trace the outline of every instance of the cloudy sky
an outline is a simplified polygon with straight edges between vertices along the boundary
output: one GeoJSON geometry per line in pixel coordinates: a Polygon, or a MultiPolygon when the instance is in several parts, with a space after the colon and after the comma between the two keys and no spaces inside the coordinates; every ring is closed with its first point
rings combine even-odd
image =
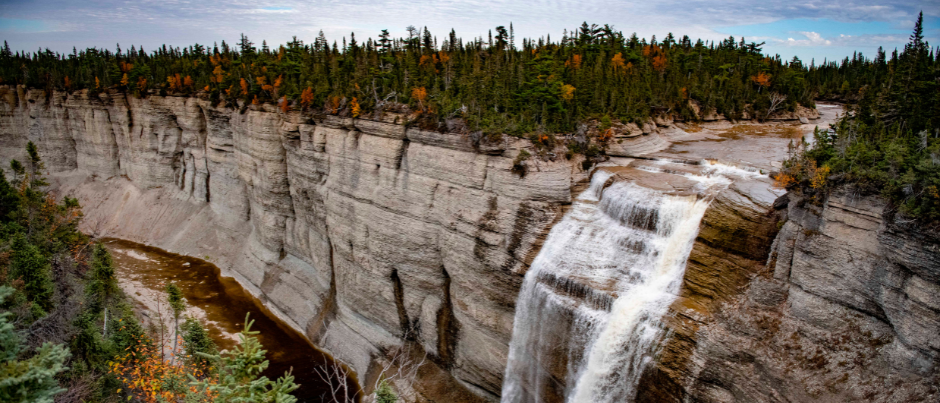
{"type": "Polygon", "coordinates": [[[574,29],[583,22],[612,25],[626,34],[635,32],[644,37],[655,35],[660,39],[669,32],[709,40],[744,36],[748,42],[766,42],[765,52],[789,58],[795,55],[804,60],[840,59],[858,50],[871,57],[879,45],[889,49],[903,46],[909,36],[918,12],[924,10],[927,39],[935,46],[940,44],[940,0],[799,0],[785,1],[763,0],[660,0],[656,1],[590,0],[489,1],[477,0],[432,1],[420,0],[231,0],[209,1],[170,0],[0,0],[0,39],[7,40],[13,49],[34,51],[40,47],[69,53],[73,46],[114,48],[118,42],[124,49],[134,44],[150,50],[159,45],[187,46],[194,43],[211,44],[217,41],[237,42],[241,32],[260,45],[263,38],[270,44],[284,43],[294,36],[306,42],[311,42],[322,29],[331,42],[355,32],[358,40],[376,36],[381,29],[388,29],[396,36],[404,36],[407,25],[425,26],[442,40],[453,27],[462,38],[484,36],[495,26],[513,24],[517,38],[551,35],[553,40],[560,39],[563,29],[574,29]]]}

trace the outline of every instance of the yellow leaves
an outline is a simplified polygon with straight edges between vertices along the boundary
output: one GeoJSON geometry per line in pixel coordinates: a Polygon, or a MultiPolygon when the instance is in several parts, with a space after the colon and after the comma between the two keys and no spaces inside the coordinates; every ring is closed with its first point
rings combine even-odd
{"type": "Polygon", "coordinates": [[[351,111],[353,117],[355,118],[359,116],[361,112],[361,108],[358,102],[356,97],[354,97],[350,103],[351,111]]]}
{"type": "Polygon", "coordinates": [[[147,84],[147,79],[143,77],[139,77],[137,85],[138,89],[141,90],[145,89],[145,88],[147,84]]]}
{"type": "Polygon", "coordinates": [[[566,84],[561,87],[561,98],[566,101],[570,101],[573,99],[576,88],[570,84],[566,84]]]}
{"type": "Polygon", "coordinates": [[[120,81],[120,83],[121,85],[126,87],[127,86],[129,81],[128,74],[126,73],[124,73],[122,78],[120,81]]]}
{"type": "Polygon", "coordinates": [[[811,187],[814,189],[818,189],[823,188],[826,184],[830,170],[830,166],[825,166],[818,168],[816,166],[816,161],[812,160],[810,163],[808,168],[811,179],[811,187]]]}
{"type": "Polygon", "coordinates": [[[98,77],[96,75],[95,80],[95,88],[96,90],[100,89],[100,81],[98,77]]]}
{"type": "Polygon", "coordinates": [[[264,86],[266,83],[266,77],[262,76],[258,76],[260,77],[256,77],[256,84],[260,86],[264,86]]]}

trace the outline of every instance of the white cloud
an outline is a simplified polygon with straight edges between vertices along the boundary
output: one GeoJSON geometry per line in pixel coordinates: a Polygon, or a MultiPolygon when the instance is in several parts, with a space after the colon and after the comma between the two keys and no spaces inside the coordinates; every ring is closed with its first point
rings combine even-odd
{"type": "Polygon", "coordinates": [[[793,38],[789,38],[784,42],[789,46],[827,46],[832,45],[832,41],[824,38],[819,34],[815,32],[798,32],[807,38],[800,40],[796,40],[793,38]]]}

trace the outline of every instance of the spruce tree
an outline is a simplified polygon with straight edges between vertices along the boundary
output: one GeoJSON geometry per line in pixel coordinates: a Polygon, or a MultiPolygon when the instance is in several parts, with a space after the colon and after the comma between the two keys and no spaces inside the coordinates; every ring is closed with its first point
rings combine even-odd
{"type": "MultiPolygon", "coordinates": [[[[9,321],[10,312],[2,312],[0,316],[0,401],[11,403],[52,403],[55,395],[66,390],[58,386],[56,375],[66,370],[65,363],[71,355],[65,346],[58,344],[45,343],[40,347],[29,358],[18,359],[24,355],[25,347],[21,338],[14,330],[14,326],[9,321]]],[[[13,289],[5,286],[0,286],[0,302],[13,294],[13,289]]]]}

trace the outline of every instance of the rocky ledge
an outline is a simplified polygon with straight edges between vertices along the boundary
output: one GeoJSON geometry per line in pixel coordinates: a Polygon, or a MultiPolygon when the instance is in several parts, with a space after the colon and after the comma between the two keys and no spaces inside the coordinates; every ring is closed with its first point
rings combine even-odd
{"type": "Polygon", "coordinates": [[[672,333],[656,362],[644,375],[639,401],[754,402],[866,401],[873,402],[926,402],[940,399],[940,346],[935,335],[940,334],[940,235],[894,219],[880,197],[837,193],[822,202],[790,193],[771,203],[742,197],[732,187],[729,205],[719,199],[706,216],[686,273],[682,296],[673,304],[670,326],[672,333]]]}

